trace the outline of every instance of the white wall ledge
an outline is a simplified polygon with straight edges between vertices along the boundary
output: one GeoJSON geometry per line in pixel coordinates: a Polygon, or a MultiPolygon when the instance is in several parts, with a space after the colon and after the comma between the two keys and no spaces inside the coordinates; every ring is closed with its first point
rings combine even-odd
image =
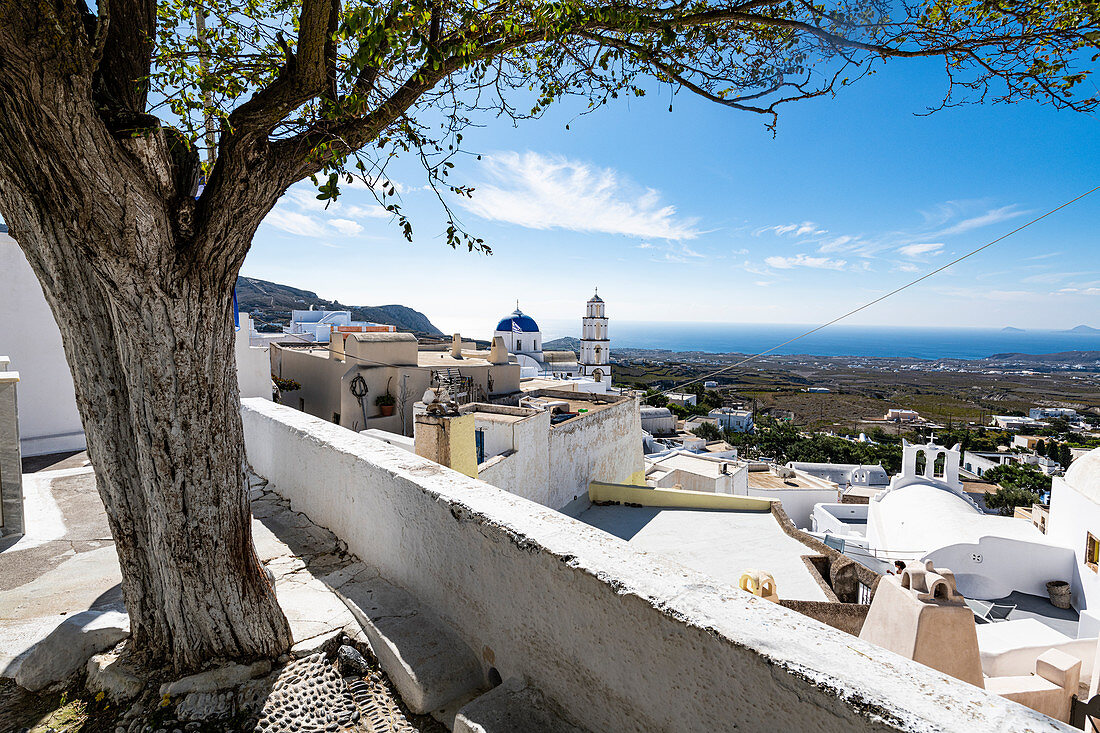
{"type": "Polygon", "coordinates": [[[502,676],[525,678],[591,730],[717,730],[910,731],[1073,731],[1044,716],[666,560],[637,552],[620,540],[549,509],[416,456],[284,406],[252,398],[242,402],[249,461],[293,506],[336,533],[354,552],[439,615],[502,676]]]}

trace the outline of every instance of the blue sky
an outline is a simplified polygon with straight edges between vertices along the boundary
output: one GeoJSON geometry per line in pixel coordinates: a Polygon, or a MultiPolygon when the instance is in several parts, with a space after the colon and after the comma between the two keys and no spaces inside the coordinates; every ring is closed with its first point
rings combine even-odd
{"type": "MultiPolygon", "coordinates": [[[[682,92],[671,102],[667,90],[579,117],[580,105],[566,102],[540,120],[520,124],[490,119],[464,136],[472,155],[458,160],[453,178],[476,187],[473,201],[457,204],[464,225],[493,246],[492,257],[453,251],[443,243],[441,211],[415,162],[398,161],[389,171],[415,227],[415,242],[408,244],[363,186],[346,191],[340,203],[324,211],[306,182],[291,189],[258,232],[242,273],[313,290],[323,297],[361,305],[400,303],[421,310],[443,331],[485,337],[516,300],[549,331],[578,331],[584,302],[597,285],[612,318],[634,321],[703,321],[741,323],[811,323],[824,321],[927,272],[1100,184],[1100,132],[1096,117],[1029,104],[968,106],[916,117],[942,96],[944,80],[933,61],[896,62],[834,97],[786,106],[774,138],[761,117],[720,107],[682,92]]],[[[850,321],[854,324],[1066,328],[1085,322],[1100,328],[1100,259],[1098,251],[1099,192],[850,321]]]]}

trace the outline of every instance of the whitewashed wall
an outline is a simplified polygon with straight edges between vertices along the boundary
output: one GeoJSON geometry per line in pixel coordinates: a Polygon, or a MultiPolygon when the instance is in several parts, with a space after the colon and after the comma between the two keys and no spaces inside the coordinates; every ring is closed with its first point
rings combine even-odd
{"type": "Polygon", "coordinates": [[[1037,732],[1073,730],[1033,711],[954,680],[770,602],[744,594],[676,564],[632,550],[625,542],[546,508],[403,451],[263,399],[246,401],[243,410],[248,455],[254,467],[298,510],[335,532],[356,554],[450,623],[472,649],[482,650],[503,677],[524,677],[560,705],[568,716],[595,731],[812,731],[826,733],[963,730],[974,733],[1026,730],[1037,732]]]}
{"type": "Polygon", "coordinates": [[[249,314],[241,312],[239,319],[239,327],[235,335],[235,354],[239,389],[241,398],[259,397],[271,400],[272,386],[269,346],[255,347],[250,346],[251,321],[249,314]]]}
{"type": "Polygon", "coordinates": [[[750,486],[745,491],[746,495],[775,501],[781,501],[784,510],[797,527],[801,529],[809,529],[812,524],[811,516],[815,505],[819,503],[837,502],[837,492],[833,489],[816,490],[812,489],[768,489],[750,486]]]}
{"type": "Polygon", "coordinates": [[[509,423],[479,420],[475,413],[475,427],[485,431],[486,462],[478,469],[478,476],[481,480],[553,509],[559,509],[560,505],[550,505],[549,476],[550,472],[549,439],[550,412],[542,411],[517,422],[509,423]],[[500,454],[510,450],[515,452],[506,456],[500,454]]]}
{"type": "Polygon", "coordinates": [[[1100,611],[1100,573],[1085,565],[1085,555],[1088,532],[1100,539],[1100,506],[1070,487],[1063,477],[1053,477],[1050,510],[1047,528],[1047,536],[1071,548],[1074,554],[1074,559],[1071,576],[1062,579],[1070,581],[1073,588],[1072,604],[1079,611],[1087,609],[1094,615],[1100,611]]]}
{"type": "Polygon", "coordinates": [[[548,507],[561,507],[586,494],[590,480],[613,483],[644,482],[644,460],[639,408],[635,399],[629,399],[588,414],[583,418],[567,421],[550,428],[550,474],[548,507]]]}
{"type": "Polygon", "coordinates": [[[11,368],[20,372],[19,395],[19,426],[21,451],[25,457],[65,451],[82,450],[85,446],[85,436],[76,403],[75,390],[63,349],[61,335],[37,279],[19,247],[9,235],[0,233],[0,300],[3,309],[0,315],[0,353],[11,357],[11,368]]]}
{"type": "Polygon", "coordinates": [[[1043,597],[1047,595],[1046,582],[1053,580],[1071,581],[1075,566],[1073,551],[1065,548],[1001,537],[987,536],[975,544],[965,543],[946,546],[929,553],[924,559],[932,560],[936,567],[950,568],[954,572],[958,591],[969,598],[992,600],[1004,597],[1015,590],[1043,597]]]}

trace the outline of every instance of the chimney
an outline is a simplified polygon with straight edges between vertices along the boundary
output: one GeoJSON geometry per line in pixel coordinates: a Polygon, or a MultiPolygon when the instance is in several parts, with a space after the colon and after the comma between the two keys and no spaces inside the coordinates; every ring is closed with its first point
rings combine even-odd
{"type": "Polygon", "coordinates": [[[489,358],[490,362],[495,365],[508,364],[508,352],[502,336],[494,336],[492,343],[489,358]]]}
{"type": "Polygon", "coordinates": [[[462,342],[460,334],[454,334],[452,337],[451,356],[457,359],[462,359],[462,342]]]}
{"type": "Polygon", "coordinates": [[[414,436],[414,450],[416,454],[474,478],[478,475],[476,446],[475,445],[475,419],[472,413],[461,415],[443,415],[420,413],[415,415],[414,436]]]}

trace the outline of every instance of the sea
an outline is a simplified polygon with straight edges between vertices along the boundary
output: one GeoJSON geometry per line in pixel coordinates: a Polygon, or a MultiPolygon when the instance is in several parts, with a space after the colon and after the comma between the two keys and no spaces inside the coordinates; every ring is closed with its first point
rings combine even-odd
{"type": "MultiPolygon", "coordinates": [[[[979,359],[1002,353],[1047,354],[1070,351],[1100,351],[1100,333],[1030,330],[1020,332],[983,328],[918,328],[834,325],[781,347],[771,353],[828,356],[979,359]]],[[[717,353],[735,352],[753,354],[770,349],[815,327],[811,325],[636,322],[613,320],[609,325],[612,348],[638,348],[717,353]]],[[[561,333],[544,335],[545,340],[575,333],[561,333]]]]}

